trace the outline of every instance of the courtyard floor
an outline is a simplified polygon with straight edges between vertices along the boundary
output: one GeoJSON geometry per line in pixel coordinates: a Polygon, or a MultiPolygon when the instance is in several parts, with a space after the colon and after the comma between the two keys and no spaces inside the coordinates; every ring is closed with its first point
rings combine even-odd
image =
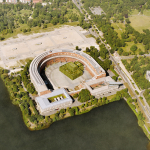
{"type": "Polygon", "coordinates": [[[79,85],[80,85],[80,83],[84,82],[84,81],[92,79],[92,77],[89,73],[88,71],[84,70],[84,71],[83,75],[79,77],[74,80],[72,80],[61,72],[59,71],[59,67],[65,64],[64,62],[62,63],[58,63],[51,65],[47,67],[45,73],[50,82],[53,86],[54,89],[61,88],[67,88],[71,90],[69,91],[75,90],[75,87],[79,85]]]}

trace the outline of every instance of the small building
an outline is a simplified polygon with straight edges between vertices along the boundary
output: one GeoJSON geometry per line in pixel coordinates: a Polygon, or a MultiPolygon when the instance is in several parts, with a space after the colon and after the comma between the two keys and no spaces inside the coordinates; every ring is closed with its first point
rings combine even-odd
{"type": "Polygon", "coordinates": [[[46,115],[51,111],[58,110],[64,108],[66,108],[72,104],[72,100],[68,93],[67,93],[65,89],[61,88],[63,89],[59,89],[55,90],[51,93],[46,94],[35,98],[35,100],[37,104],[37,108],[39,111],[41,115],[46,115]],[[54,101],[52,102],[51,103],[49,99],[51,99],[52,97],[54,101]],[[61,96],[61,100],[60,98],[61,96]]]}
{"type": "Polygon", "coordinates": [[[150,71],[147,71],[146,74],[146,78],[150,83],[150,71]]]}
{"type": "Polygon", "coordinates": [[[92,80],[91,80],[84,83],[85,87],[90,91],[91,95],[101,95],[108,94],[112,92],[117,91],[120,85],[122,85],[122,83],[120,82],[116,82],[109,76],[101,78],[100,79],[92,80]]]}

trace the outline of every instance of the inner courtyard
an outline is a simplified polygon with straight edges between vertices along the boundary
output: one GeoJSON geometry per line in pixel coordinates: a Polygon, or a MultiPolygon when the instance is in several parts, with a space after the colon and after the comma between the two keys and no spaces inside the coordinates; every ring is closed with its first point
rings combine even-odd
{"type": "Polygon", "coordinates": [[[88,80],[92,79],[92,77],[88,71],[84,69],[83,74],[83,75],[73,80],[72,80],[60,71],[59,72],[59,67],[67,63],[68,62],[61,62],[57,63],[50,65],[45,68],[45,73],[46,77],[51,84],[53,87],[53,89],[64,88],[68,89],[68,91],[72,91],[81,89],[82,88],[81,84],[88,80]]]}

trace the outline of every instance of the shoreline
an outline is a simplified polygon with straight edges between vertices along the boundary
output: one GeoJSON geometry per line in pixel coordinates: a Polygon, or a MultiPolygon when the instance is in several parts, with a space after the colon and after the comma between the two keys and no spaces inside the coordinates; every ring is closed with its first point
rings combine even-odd
{"type": "MultiPolygon", "coordinates": [[[[109,100],[106,97],[98,99],[94,99],[96,98],[94,97],[88,101],[86,101],[86,103],[76,107],[68,108],[65,111],[65,113],[61,113],[60,110],[56,113],[49,116],[40,116],[36,109],[36,105],[29,95],[27,98],[21,100],[17,98],[15,100],[15,97],[16,93],[11,91],[10,88],[9,82],[7,81],[12,82],[16,80],[18,76],[20,76],[20,78],[21,78],[20,74],[22,75],[22,72],[28,68],[27,66],[31,65],[28,62],[24,69],[19,75],[17,73],[16,72],[15,77],[8,75],[7,71],[3,70],[3,74],[1,69],[0,75],[1,73],[1,78],[3,81],[9,93],[9,96],[12,101],[13,104],[18,106],[20,108],[22,115],[23,120],[26,126],[30,131],[41,130],[45,129],[50,127],[51,124],[57,121],[70,117],[77,115],[81,115],[85,113],[89,112],[93,109],[97,107],[104,106],[102,105],[108,104],[112,102],[124,99],[137,117],[138,124],[146,135],[149,140],[150,140],[150,136],[149,135],[144,127],[144,120],[145,119],[141,120],[138,118],[139,114],[137,111],[139,108],[137,101],[132,99],[128,92],[128,90],[127,88],[117,92],[117,93],[114,97],[109,100]],[[30,108],[30,112],[26,112],[25,108],[22,108],[22,104],[24,103],[28,105],[24,105],[24,107],[28,106],[28,111],[30,108]],[[70,112],[71,109],[73,109],[73,113],[70,112]],[[33,117],[38,117],[36,118],[38,119],[34,118],[34,120],[33,121],[33,117]],[[133,100],[135,104],[134,106],[133,104],[133,100]],[[11,81],[9,81],[10,79],[11,77],[11,81]],[[143,124],[140,123],[142,122],[143,124]]],[[[20,83],[24,84],[24,81],[21,80],[20,83]]],[[[24,91],[25,94],[30,93],[25,91],[24,91]]],[[[20,90],[19,93],[21,93],[20,90]]]]}

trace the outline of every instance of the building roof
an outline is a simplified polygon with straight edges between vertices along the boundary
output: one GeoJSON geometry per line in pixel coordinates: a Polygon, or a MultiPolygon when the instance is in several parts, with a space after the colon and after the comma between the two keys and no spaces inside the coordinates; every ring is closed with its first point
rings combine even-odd
{"type": "Polygon", "coordinates": [[[36,102],[38,103],[41,108],[42,109],[46,109],[50,107],[55,106],[59,104],[63,104],[61,103],[72,101],[71,97],[69,95],[64,88],[62,88],[60,89],[55,90],[51,93],[49,93],[35,98],[36,102]],[[66,98],[59,101],[56,101],[52,103],[49,102],[48,98],[53,97],[61,94],[64,94],[66,98]]]}
{"type": "MultiPolygon", "coordinates": [[[[92,66],[93,68],[92,68],[89,66],[90,71],[96,76],[98,76],[105,73],[104,69],[90,56],[83,52],[74,50],[62,49],[54,49],[56,50],[52,50],[48,52],[45,52],[39,55],[31,62],[29,71],[30,73],[31,80],[33,81],[35,82],[33,82],[36,88],[36,89],[39,93],[47,90],[47,88],[39,72],[40,72],[39,70],[43,63],[44,63],[50,59],[50,58],[47,58],[48,55],[54,53],[65,52],[69,52],[70,54],[70,56],[66,55],[68,57],[73,57],[71,58],[76,57],[71,54],[74,54],[72,53],[77,54],[81,56],[85,58],[84,59],[88,60],[88,61],[92,66]],[[95,71],[93,70],[94,67],[95,71]],[[45,61],[44,59],[45,57],[45,61]]],[[[51,57],[51,58],[56,57],[58,56],[55,56],[51,57]]],[[[84,61],[83,58],[82,61],[84,61]]],[[[80,59],[79,57],[78,59],[80,59]]],[[[63,58],[63,55],[62,56],[63,58]]],[[[85,63],[86,65],[86,62],[85,63]]],[[[88,64],[87,65],[88,67],[88,64]]]]}
{"type": "Polygon", "coordinates": [[[95,84],[100,82],[104,82],[103,81],[108,83],[111,82],[116,82],[109,76],[105,77],[104,77],[94,80],[90,80],[85,83],[88,85],[90,85],[95,84]]]}
{"type": "Polygon", "coordinates": [[[96,92],[94,93],[98,92],[97,93],[99,92],[106,91],[111,87],[113,87],[123,84],[120,82],[116,82],[109,76],[105,77],[103,77],[99,79],[94,80],[90,80],[84,83],[87,89],[91,92],[96,92]],[[100,83],[100,82],[104,82],[105,84],[104,85],[99,87],[95,89],[92,89],[91,87],[92,85],[100,83]]]}

